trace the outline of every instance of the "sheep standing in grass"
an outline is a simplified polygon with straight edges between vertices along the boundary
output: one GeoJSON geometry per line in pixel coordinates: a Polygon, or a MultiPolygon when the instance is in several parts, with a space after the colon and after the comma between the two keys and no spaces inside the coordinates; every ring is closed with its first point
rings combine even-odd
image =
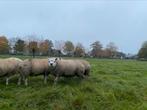
{"type": "Polygon", "coordinates": [[[81,62],[84,66],[84,75],[85,75],[89,76],[91,67],[88,61],[84,60],[77,60],[75,61],[81,62]]]}
{"type": "Polygon", "coordinates": [[[21,64],[22,60],[21,59],[15,58],[9,58],[5,59],[0,59],[0,77],[5,77],[6,79],[6,85],[10,84],[9,83],[9,77],[14,75],[17,74],[18,74],[18,66],[20,62],[21,64]]]}
{"type": "Polygon", "coordinates": [[[72,76],[76,76],[84,78],[85,77],[84,73],[85,71],[85,67],[80,61],[70,60],[62,60],[64,59],[60,60],[54,59],[55,60],[51,59],[48,59],[48,63],[50,68],[52,68],[53,72],[52,70],[54,77],[55,75],[55,81],[54,79],[55,85],[57,81],[60,76],[65,76],[67,77],[72,76]]]}
{"type": "Polygon", "coordinates": [[[31,76],[44,75],[44,81],[45,85],[47,82],[47,78],[50,71],[49,68],[48,63],[48,59],[26,59],[28,60],[24,60],[21,64],[20,62],[19,68],[20,74],[21,72],[20,76],[18,85],[19,84],[20,86],[22,79],[26,82],[25,83],[26,87],[28,84],[28,76],[31,76]]]}

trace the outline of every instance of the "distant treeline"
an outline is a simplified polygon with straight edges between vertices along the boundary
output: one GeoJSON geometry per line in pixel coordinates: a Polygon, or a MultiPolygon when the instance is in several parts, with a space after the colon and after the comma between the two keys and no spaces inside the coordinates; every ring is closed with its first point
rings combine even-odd
{"type": "Polygon", "coordinates": [[[89,47],[90,47],[90,49],[86,50],[82,43],[79,43],[75,44],[71,41],[55,41],[53,44],[53,41],[48,39],[43,40],[38,38],[38,37],[31,35],[33,36],[28,36],[24,38],[23,39],[19,37],[7,39],[7,37],[5,36],[0,36],[0,54],[6,54],[25,55],[33,55],[31,56],[39,55],[44,56],[59,56],[57,57],[63,56],[82,57],[88,57],[107,58],[125,58],[128,56],[122,52],[120,52],[118,51],[118,47],[112,42],[108,43],[105,48],[103,46],[100,41],[96,41],[92,43],[89,47]]]}

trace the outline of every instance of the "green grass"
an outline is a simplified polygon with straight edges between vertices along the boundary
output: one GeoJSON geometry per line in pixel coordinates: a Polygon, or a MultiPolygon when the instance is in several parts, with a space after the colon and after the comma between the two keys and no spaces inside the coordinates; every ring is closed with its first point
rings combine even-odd
{"type": "Polygon", "coordinates": [[[42,76],[32,77],[29,78],[29,86],[25,87],[24,85],[16,86],[17,78],[15,77],[10,80],[10,85],[5,86],[5,81],[1,78],[0,85],[0,110],[147,110],[147,62],[144,62],[132,60],[118,60],[96,59],[86,59],[91,63],[92,69],[89,79],[82,80],[78,78],[61,78],[56,86],[53,85],[53,79],[49,76],[48,84],[44,86],[42,76]]]}

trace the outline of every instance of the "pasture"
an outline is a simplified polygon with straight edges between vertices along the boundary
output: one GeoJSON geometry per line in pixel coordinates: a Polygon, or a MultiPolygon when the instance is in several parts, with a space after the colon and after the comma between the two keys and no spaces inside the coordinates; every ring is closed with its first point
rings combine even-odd
{"type": "MultiPolygon", "coordinates": [[[[10,79],[10,83],[7,87],[5,84],[5,80],[1,78],[0,81],[0,110],[147,110],[147,62],[138,61],[132,60],[121,60],[99,59],[94,59],[90,58],[92,59],[87,59],[90,63],[92,67],[90,77],[87,79],[82,80],[78,78],[61,78],[56,86],[53,85],[53,79],[51,75],[49,77],[47,85],[43,85],[43,76],[31,77],[29,79],[29,86],[25,87],[24,85],[17,86],[17,76],[10,79]]],[[[23,59],[29,57],[25,57],[17,56],[23,59]]],[[[1,56],[1,58],[8,57],[10,56],[1,56]]]]}

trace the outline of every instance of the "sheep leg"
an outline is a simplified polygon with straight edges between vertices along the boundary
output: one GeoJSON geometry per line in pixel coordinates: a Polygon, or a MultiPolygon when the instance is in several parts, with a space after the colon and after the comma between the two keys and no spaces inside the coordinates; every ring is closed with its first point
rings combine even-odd
{"type": "Polygon", "coordinates": [[[86,78],[84,74],[84,72],[78,72],[78,76],[85,79],[86,78]]]}
{"type": "Polygon", "coordinates": [[[56,85],[58,81],[59,77],[58,75],[57,75],[54,80],[54,85],[56,85]]]}
{"type": "Polygon", "coordinates": [[[28,86],[28,80],[27,76],[23,76],[23,79],[25,86],[28,86]]]}
{"type": "Polygon", "coordinates": [[[10,84],[9,83],[9,79],[10,78],[6,77],[6,85],[10,84]]]}
{"type": "Polygon", "coordinates": [[[21,85],[21,84],[23,77],[20,73],[18,80],[18,83],[16,84],[20,85],[21,85]]]}
{"type": "Polygon", "coordinates": [[[22,78],[20,76],[18,79],[18,85],[21,85],[21,82],[22,78]]]}
{"type": "Polygon", "coordinates": [[[28,86],[28,80],[29,79],[25,78],[25,86],[28,86]]]}
{"type": "Polygon", "coordinates": [[[44,78],[44,84],[47,84],[47,77],[48,77],[46,72],[45,71],[44,78]]]}
{"type": "Polygon", "coordinates": [[[89,76],[90,70],[85,70],[85,75],[88,76],[89,76]]]}
{"type": "Polygon", "coordinates": [[[85,75],[81,74],[80,77],[82,77],[84,80],[86,78],[85,75]]]}
{"type": "Polygon", "coordinates": [[[47,79],[45,75],[44,80],[44,84],[47,84],[47,79]]]}

